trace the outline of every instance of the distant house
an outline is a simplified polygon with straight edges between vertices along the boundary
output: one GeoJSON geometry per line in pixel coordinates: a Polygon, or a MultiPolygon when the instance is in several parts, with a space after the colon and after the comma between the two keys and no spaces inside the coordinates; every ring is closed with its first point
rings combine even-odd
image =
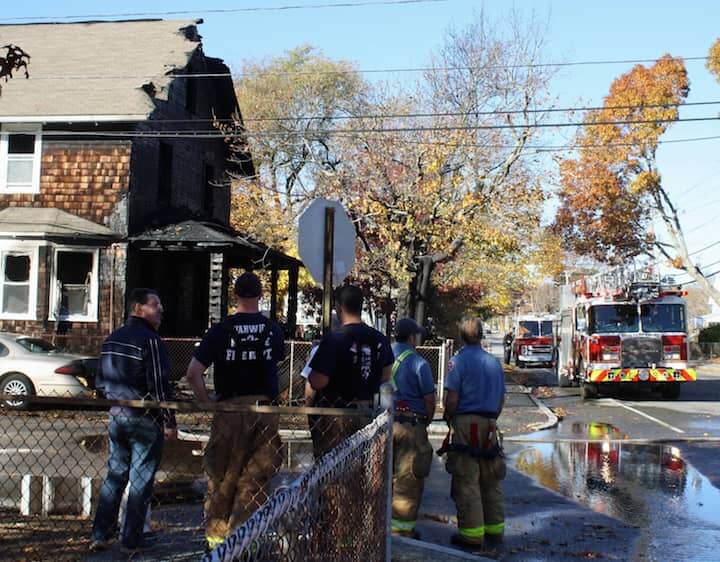
{"type": "MultiPolygon", "coordinates": [[[[67,333],[79,336],[102,336],[124,321],[126,295],[133,286],[157,287],[167,309],[162,331],[171,336],[198,336],[226,309],[228,270],[234,267],[265,267],[274,271],[289,270],[291,287],[297,287],[298,261],[238,235],[229,227],[228,145],[223,138],[191,138],[194,133],[213,131],[213,119],[241,118],[228,68],[221,60],[204,55],[196,21],[143,20],[62,24],[0,25],[0,42],[21,44],[32,57],[31,78],[11,81],[0,100],[0,330],[67,333]]],[[[236,174],[253,174],[252,160],[247,153],[233,166],[236,174]]],[[[296,301],[291,299],[287,324],[294,325],[296,301]]]]}

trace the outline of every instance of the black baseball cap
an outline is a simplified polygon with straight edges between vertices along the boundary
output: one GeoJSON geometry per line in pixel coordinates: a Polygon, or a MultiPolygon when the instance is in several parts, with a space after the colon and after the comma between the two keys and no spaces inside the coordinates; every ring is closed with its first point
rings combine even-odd
{"type": "Polygon", "coordinates": [[[240,298],[260,298],[262,291],[262,287],[260,279],[253,273],[249,272],[245,272],[236,279],[234,288],[235,290],[235,294],[240,298]]]}
{"type": "Polygon", "coordinates": [[[403,318],[396,323],[395,330],[396,338],[405,339],[416,334],[426,335],[427,331],[412,318],[403,318]]]}

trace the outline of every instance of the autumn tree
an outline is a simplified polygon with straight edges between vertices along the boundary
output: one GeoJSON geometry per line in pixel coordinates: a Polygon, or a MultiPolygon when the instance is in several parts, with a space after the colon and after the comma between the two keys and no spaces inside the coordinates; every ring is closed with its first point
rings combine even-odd
{"type": "Polygon", "coordinates": [[[331,132],[336,127],[336,119],[352,111],[365,85],[350,63],[329,59],[311,47],[301,46],[271,61],[244,64],[236,83],[236,93],[245,120],[237,125],[247,132],[248,146],[237,147],[241,153],[249,148],[257,172],[255,178],[234,178],[232,222],[236,228],[273,246],[292,252],[295,245],[295,227],[298,215],[315,193],[319,177],[334,173],[340,158],[331,132]]]}
{"type": "Polygon", "coordinates": [[[657,151],[660,139],[670,125],[678,119],[680,106],[689,94],[689,83],[683,59],[665,55],[649,67],[638,65],[614,81],[601,109],[588,112],[577,138],[578,156],[560,160],[561,187],[559,192],[560,204],[555,223],[557,231],[561,233],[568,248],[606,263],[619,264],[642,254],[651,255],[654,248],[673,266],[687,272],[703,291],[720,303],[720,294],[690,258],[677,207],[670,197],[657,165],[657,151]],[[649,227],[654,217],[660,218],[667,231],[669,242],[664,242],[650,233],[649,227]]]}
{"type": "Polygon", "coordinates": [[[541,65],[542,33],[539,26],[510,17],[508,26],[496,25],[481,14],[475,22],[462,29],[448,31],[444,43],[432,59],[433,71],[426,74],[417,91],[401,96],[386,96],[375,103],[379,115],[400,115],[414,111],[427,116],[415,122],[393,118],[365,120],[360,126],[363,133],[353,140],[340,177],[336,178],[336,190],[357,214],[358,228],[362,238],[361,265],[367,274],[382,278],[375,286],[396,295],[399,314],[412,314],[423,323],[433,284],[438,289],[435,294],[454,291],[472,298],[465,302],[467,308],[485,306],[494,298],[493,309],[510,300],[510,290],[499,290],[505,279],[512,278],[536,240],[543,197],[539,172],[526,147],[539,132],[535,125],[545,117],[529,109],[545,103],[550,75],[541,65]]]}
{"type": "Polygon", "coordinates": [[[440,68],[425,75],[418,85],[405,90],[391,84],[367,85],[347,63],[327,60],[312,49],[303,48],[262,65],[246,65],[238,82],[238,94],[257,171],[255,179],[234,181],[233,223],[238,229],[292,252],[297,216],[311,197],[322,196],[341,200],[352,215],[359,237],[358,263],[352,279],[367,288],[378,308],[388,311],[397,305],[398,313],[424,320],[430,295],[463,294],[465,306],[493,310],[509,306],[527,274],[523,264],[538,237],[543,198],[541,171],[526,146],[539,133],[535,125],[545,117],[530,109],[546,103],[549,74],[540,64],[541,30],[514,20],[509,29],[494,24],[482,16],[466,29],[452,30],[431,64],[440,68]]]}

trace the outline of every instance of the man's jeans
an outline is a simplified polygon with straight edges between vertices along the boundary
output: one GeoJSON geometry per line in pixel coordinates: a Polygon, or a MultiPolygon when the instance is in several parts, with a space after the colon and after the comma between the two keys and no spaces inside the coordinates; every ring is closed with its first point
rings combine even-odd
{"type": "Polygon", "coordinates": [[[125,523],[122,530],[121,541],[124,546],[134,548],[140,543],[148,506],[152,495],[155,474],[160,463],[164,437],[162,426],[148,417],[112,416],[109,426],[110,452],[108,463],[108,473],[101,490],[92,533],[93,540],[106,541],[113,536],[116,528],[121,500],[129,480],[129,489],[125,523]]]}

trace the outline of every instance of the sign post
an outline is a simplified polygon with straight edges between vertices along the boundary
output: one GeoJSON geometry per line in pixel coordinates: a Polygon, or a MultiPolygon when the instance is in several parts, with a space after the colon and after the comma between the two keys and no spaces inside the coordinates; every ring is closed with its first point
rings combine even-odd
{"type": "Polygon", "coordinates": [[[324,226],[324,260],[322,320],[322,331],[323,335],[329,334],[331,327],[332,296],[333,290],[333,268],[335,207],[325,207],[324,226]]]}

